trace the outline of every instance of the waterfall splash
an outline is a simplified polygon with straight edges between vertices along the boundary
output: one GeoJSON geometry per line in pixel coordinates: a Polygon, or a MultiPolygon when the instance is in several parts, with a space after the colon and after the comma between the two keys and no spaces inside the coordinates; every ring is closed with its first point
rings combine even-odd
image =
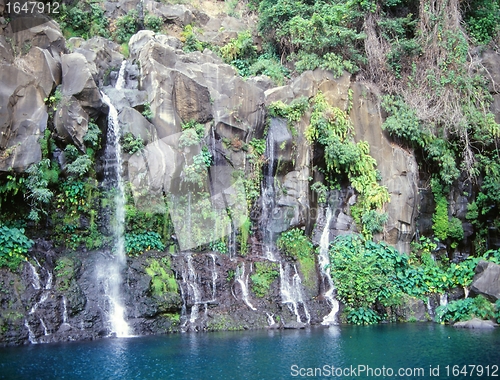
{"type": "Polygon", "coordinates": [[[294,272],[291,276],[290,272],[291,266],[285,262],[284,264],[280,262],[280,290],[282,302],[283,303],[287,304],[290,310],[296,317],[297,322],[310,324],[310,315],[303,299],[301,287],[302,285],[301,280],[295,265],[293,267],[294,272]],[[304,322],[302,319],[300,311],[300,307],[302,307],[304,316],[304,322]]]}
{"type": "MultiPolygon", "coordinates": [[[[115,207],[115,222],[113,226],[113,232],[115,244],[114,254],[115,252],[114,260],[109,262],[106,273],[104,274],[105,282],[105,292],[109,299],[111,308],[109,317],[111,325],[111,329],[112,333],[119,337],[125,337],[130,335],[129,327],[125,319],[125,309],[122,303],[121,287],[122,281],[121,271],[125,267],[126,263],[124,231],[125,219],[125,195],[123,179],[121,174],[122,168],[122,159],[120,141],[121,130],[118,120],[118,112],[106,94],[101,93],[103,100],[109,107],[108,122],[107,143],[105,151],[105,159],[106,163],[105,178],[109,185],[115,187],[115,195],[114,199],[115,207]]],[[[116,84],[117,89],[123,88],[126,61],[123,61],[116,84]]]]}
{"type": "Polygon", "coordinates": [[[326,219],[324,228],[320,240],[320,249],[318,257],[318,262],[320,270],[322,274],[323,281],[325,288],[324,296],[331,307],[330,313],[323,318],[322,325],[337,324],[336,316],[339,310],[339,303],[334,294],[336,289],[330,275],[330,262],[328,250],[329,250],[329,228],[333,213],[330,207],[328,207],[326,213],[326,219]]]}
{"type": "Polygon", "coordinates": [[[440,306],[444,306],[448,305],[448,296],[445,292],[444,294],[440,294],[440,306]]]}
{"type": "Polygon", "coordinates": [[[235,273],[235,281],[240,285],[242,294],[242,298],[244,302],[249,308],[253,310],[258,310],[250,303],[249,299],[248,284],[248,273],[245,277],[245,263],[243,262],[241,266],[237,267],[235,273]]]}

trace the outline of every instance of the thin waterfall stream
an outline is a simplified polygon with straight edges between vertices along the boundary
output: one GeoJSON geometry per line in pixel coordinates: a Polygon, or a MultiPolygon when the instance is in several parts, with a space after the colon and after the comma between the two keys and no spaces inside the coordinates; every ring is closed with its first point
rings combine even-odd
{"type": "MultiPolygon", "coordinates": [[[[110,303],[109,317],[109,321],[111,325],[111,333],[119,337],[130,336],[130,330],[125,318],[125,309],[121,289],[123,282],[121,272],[126,266],[125,243],[124,235],[125,215],[125,196],[124,185],[122,175],[122,158],[120,142],[121,131],[118,119],[118,112],[107,95],[101,92],[103,100],[109,107],[108,121],[107,144],[105,150],[105,159],[106,163],[105,176],[105,181],[114,188],[115,193],[114,197],[115,215],[115,219],[113,225],[113,236],[115,244],[114,251],[114,260],[108,262],[105,277],[105,291],[110,303]]],[[[124,59],[120,69],[115,88],[122,89],[124,84],[124,79],[126,62],[124,59]]]]}
{"type": "Polygon", "coordinates": [[[324,296],[331,307],[330,313],[323,318],[322,325],[337,324],[337,314],[339,310],[339,303],[334,294],[336,291],[330,272],[329,245],[330,241],[329,239],[330,223],[332,219],[333,213],[329,206],[326,211],[326,219],[324,228],[320,240],[320,247],[318,259],[319,268],[322,274],[323,280],[325,287],[324,296]]]}

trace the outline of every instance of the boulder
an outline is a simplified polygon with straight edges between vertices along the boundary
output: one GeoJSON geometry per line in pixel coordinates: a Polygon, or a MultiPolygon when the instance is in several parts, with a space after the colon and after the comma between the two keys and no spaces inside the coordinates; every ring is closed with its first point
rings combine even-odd
{"type": "Polygon", "coordinates": [[[88,124],[89,118],[87,114],[80,105],[74,96],[64,96],[56,112],[54,119],[54,125],[55,125],[58,138],[66,143],[74,144],[83,154],[86,148],[83,139],[88,129],[88,124]]]}
{"type": "Polygon", "coordinates": [[[384,240],[402,252],[410,252],[410,246],[415,230],[415,222],[418,209],[418,167],[414,155],[390,141],[381,127],[383,121],[380,109],[380,101],[377,88],[367,84],[356,82],[351,87],[353,91],[353,103],[350,115],[355,131],[355,141],[367,141],[370,146],[370,154],[377,162],[382,178],[381,184],[387,187],[391,198],[387,206],[386,211],[389,217],[385,227],[384,240]]]}
{"type": "Polygon", "coordinates": [[[24,73],[18,68],[10,65],[0,65],[0,103],[0,171],[23,171],[32,164],[41,161],[41,150],[38,140],[40,136],[46,128],[48,116],[43,98],[43,91],[38,87],[34,85],[35,79],[31,76],[24,73]]]}
{"type": "Polygon", "coordinates": [[[58,62],[61,55],[65,50],[65,40],[63,35],[60,30],[59,25],[54,21],[50,21],[43,24],[23,29],[16,32],[15,29],[12,36],[13,40],[13,45],[17,47],[17,49],[26,49],[29,47],[38,47],[41,49],[47,50],[58,62]]]}
{"type": "Polygon", "coordinates": [[[0,35],[0,63],[12,63],[14,60],[14,56],[11,44],[7,41],[5,36],[4,35],[0,35]]]}
{"type": "MultiPolygon", "coordinates": [[[[114,42],[101,37],[94,37],[88,40],[79,40],[75,38],[71,38],[67,43],[74,45],[73,53],[83,54],[87,62],[87,67],[92,75],[98,86],[101,87],[107,84],[111,81],[111,74],[119,71],[121,64],[124,59],[123,55],[119,51],[119,45],[114,42]]],[[[128,64],[128,66],[133,66],[132,64],[128,64]]]]}
{"type": "Polygon", "coordinates": [[[179,72],[175,72],[172,74],[173,82],[173,106],[182,122],[185,123],[192,121],[196,121],[198,123],[205,123],[212,119],[210,96],[208,88],[193,80],[179,72]]]}
{"type": "Polygon", "coordinates": [[[49,96],[55,87],[61,83],[61,68],[60,63],[50,54],[48,50],[37,47],[32,47],[27,54],[22,56],[16,60],[16,65],[22,69],[26,73],[32,75],[35,79],[35,85],[39,86],[43,93],[44,98],[49,96]]]}
{"type": "Polygon", "coordinates": [[[124,107],[118,116],[121,127],[123,134],[127,133],[131,133],[137,137],[141,137],[145,145],[151,143],[157,139],[156,132],[154,127],[141,113],[134,109],[130,107],[124,107]]]}
{"type": "Polygon", "coordinates": [[[481,320],[477,318],[473,318],[472,320],[461,322],[456,322],[453,326],[453,327],[458,328],[481,329],[493,329],[498,326],[497,324],[489,320],[481,320]]]}
{"type": "Polygon", "coordinates": [[[492,302],[494,302],[500,299],[500,265],[491,262],[481,261],[476,266],[474,279],[470,287],[470,295],[482,295],[492,302]]]}
{"type": "Polygon", "coordinates": [[[95,65],[88,63],[84,55],[80,53],[70,53],[62,56],[62,94],[69,97],[73,96],[79,101],[81,106],[85,108],[98,109],[102,106],[101,96],[92,74],[92,70],[95,65]]]}
{"type": "Polygon", "coordinates": [[[161,3],[155,1],[151,1],[146,3],[145,8],[147,12],[163,19],[167,23],[176,25],[182,28],[192,23],[194,19],[193,13],[185,6],[181,4],[169,5],[161,3]]]}
{"type": "Polygon", "coordinates": [[[486,78],[489,79],[488,86],[490,92],[495,94],[500,93],[500,54],[492,50],[488,50],[483,53],[482,58],[482,63],[484,67],[487,71],[486,78]]]}

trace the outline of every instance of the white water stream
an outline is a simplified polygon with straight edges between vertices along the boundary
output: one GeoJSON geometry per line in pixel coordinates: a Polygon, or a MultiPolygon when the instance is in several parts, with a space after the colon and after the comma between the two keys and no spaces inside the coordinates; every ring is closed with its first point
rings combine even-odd
{"type": "Polygon", "coordinates": [[[329,230],[330,224],[333,214],[331,208],[328,206],[326,213],[326,219],[324,228],[320,240],[320,249],[318,259],[319,268],[322,274],[324,286],[325,286],[324,296],[331,308],[330,313],[323,318],[322,325],[326,325],[337,324],[337,314],[339,310],[339,301],[335,298],[334,293],[336,289],[332,280],[330,270],[329,247],[329,230]]]}
{"type": "MultiPolygon", "coordinates": [[[[122,175],[122,159],[120,141],[121,132],[118,117],[118,112],[107,95],[101,92],[103,100],[109,106],[107,141],[105,152],[106,167],[105,174],[105,180],[114,185],[115,189],[115,195],[114,199],[115,207],[115,220],[113,224],[113,232],[115,244],[114,251],[114,260],[110,261],[103,275],[105,282],[105,290],[110,302],[109,321],[111,325],[111,332],[120,337],[130,336],[130,330],[125,318],[125,309],[122,302],[121,288],[123,283],[121,273],[126,264],[124,231],[125,219],[125,198],[124,185],[122,175]]],[[[124,78],[126,61],[123,61],[119,73],[116,84],[116,89],[122,89],[124,84],[124,78]]]]}
{"type": "Polygon", "coordinates": [[[250,303],[249,299],[248,284],[248,275],[249,274],[245,275],[245,263],[243,262],[241,266],[237,267],[235,273],[235,281],[240,285],[242,294],[242,299],[245,304],[251,309],[254,310],[258,310],[250,303]]]}

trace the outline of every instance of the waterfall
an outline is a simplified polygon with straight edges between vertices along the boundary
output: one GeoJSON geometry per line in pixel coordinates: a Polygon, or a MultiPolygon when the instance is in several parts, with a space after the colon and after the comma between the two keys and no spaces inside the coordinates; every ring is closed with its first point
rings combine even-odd
{"type": "MultiPolygon", "coordinates": [[[[34,302],[29,310],[30,320],[33,322],[37,316],[38,318],[39,324],[43,329],[45,337],[46,336],[51,334],[48,329],[42,317],[35,314],[41,304],[43,304],[49,297],[53,283],[53,275],[50,270],[41,266],[36,257],[31,257],[36,263],[39,268],[47,273],[45,279],[46,281],[44,285],[35,266],[29,261],[26,262],[32,274],[31,279],[31,284],[35,290],[38,290],[34,299],[34,302]]],[[[38,343],[36,340],[36,335],[29,324],[28,319],[25,319],[24,325],[28,330],[28,338],[29,342],[34,344],[38,343]]]]}
{"type": "Polygon", "coordinates": [[[282,302],[283,303],[287,304],[290,310],[296,317],[297,322],[302,323],[302,319],[300,314],[299,307],[302,306],[305,317],[305,323],[310,323],[310,315],[303,299],[301,287],[301,280],[295,265],[293,266],[294,270],[293,275],[290,275],[290,265],[285,262],[285,264],[280,263],[280,290],[282,302]]]}
{"type": "Polygon", "coordinates": [[[42,318],[39,318],[39,320],[42,326],[44,331],[44,335],[46,336],[50,334],[49,333],[45,324],[42,318]]]}
{"type": "Polygon", "coordinates": [[[63,313],[62,318],[63,324],[68,324],[68,316],[67,305],[67,301],[65,296],[62,297],[63,309],[63,313]]]}
{"type": "Polygon", "coordinates": [[[271,326],[275,325],[276,323],[274,319],[274,314],[269,314],[271,313],[266,312],[268,325],[271,326]]]}
{"type": "Polygon", "coordinates": [[[188,273],[186,277],[188,281],[188,289],[191,288],[192,292],[191,291],[192,298],[194,302],[191,309],[190,323],[195,323],[199,315],[199,306],[201,302],[201,293],[198,286],[196,272],[193,265],[192,260],[192,256],[187,254],[187,261],[188,273]]]}
{"type": "Polygon", "coordinates": [[[444,294],[440,294],[440,306],[444,306],[448,305],[448,296],[445,292],[444,294]]]}
{"type": "Polygon", "coordinates": [[[334,294],[336,290],[330,274],[329,244],[329,238],[330,224],[333,214],[331,208],[328,206],[326,213],[326,219],[324,228],[320,240],[320,249],[318,257],[319,268],[322,274],[323,283],[325,287],[324,297],[325,297],[331,308],[330,313],[323,318],[322,325],[337,324],[336,316],[339,310],[339,303],[334,294]]]}
{"type": "Polygon", "coordinates": [[[123,60],[121,65],[117,79],[115,86],[115,88],[119,90],[124,88],[125,82],[125,76],[126,60],[123,60]]]}
{"type": "Polygon", "coordinates": [[[216,257],[214,253],[210,254],[210,255],[212,259],[213,268],[212,269],[212,301],[215,301],[216,299],[216,282],[218,278],[218,276],[216,268],[216,257]]]}
{"type": "Polygon", "coordinates": [[[40,280],[39,274],[38,273],[35,267],[28,261],[27,262],[27,263],[30,268],[32,272],[32,281],[31,283],[34,289],[38,290],[41,289],[40,280]]]}
{"type": "MultiPolygon", "coordinates": [[[[105,180],[114,187],[116,192],[114,200],[115,206],[115,222],[113,225],[113,235],[115,243],[114,254],[114,260],[108,263],[105,275],[105,290],[110,302],[111,309],[109,317],[111,325],[111,331],[119,337],[129,336],[129,327],[125,319],[125,309],[122,303],[121,287],[122,281],[121,271],[126,265],[124,230],[125,220],[125,196],[124,185],[122,175],[122,159],[120,141],[121,132],[118,120],[118,113],[107,95],[101,92],[103,100],[109,107],[108,121],[107,144],[105,150],[105,159],[106,163],[105,180]]],[[[123,61],[120,70],[116,84],[116,88],[119,89],[123,88],[126,61],[123,61]]]]}
{"type": "Polygon", "coordinates": [[[271,261],[276,261],[274,245],[275,234],[272,228],[271,222],[273,218],[273,212],[275,207],[274,170],[276,159],[274,137],[272,128],[269,128],[266,144],[266,155],[268,160],[264,175],[264,180],[262,183],[261,200],[262,198],[262,214],[263,226],[262,226],[264,233],[263,240],[265,251],[265,258],[271,261]]]}
{"type": "Polygon", "coordinates": [[[36,338],[34,333],[31,328],[27,320],[25,319],[24,325],[28,330],[28,339],[31,344],[37,344],[36,338]]]}
{"type": "Polygon", "coordinates": [[[253,310],[258,310],[250,303],[249,298],[248,285],[248,275],[245,276],[245,263],[243,262],[241,266],[242,267],[237,267],[235,273],[235,281],[240,284],[241,289],[242,293],[242,298],[244,302],[249,308],[253,310]]]}

